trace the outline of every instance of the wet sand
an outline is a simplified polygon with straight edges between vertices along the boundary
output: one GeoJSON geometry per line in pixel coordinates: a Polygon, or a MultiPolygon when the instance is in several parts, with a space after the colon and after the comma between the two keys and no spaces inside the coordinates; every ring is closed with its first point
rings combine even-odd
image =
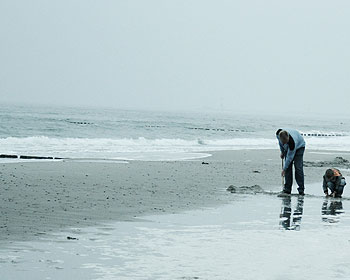
{"type": "Polygon", "coordinates": [[[131,222],[112,222],[93,227],[75,228],[42,236],[39,240],[16,242],[9,242],[0,248],[0,267],[3,279],[29,280],[44,279],[58,280],[62,279],[107,280],[119,279],[168,280],[180,279],[184,280],[241,279],[283,280],[288,279],[350,279],[350,242],[349,238],[350,228],[349,201],[315,196],[319,193],[319,184],[309,184],[310,196],[286,197],[282,198],[263,194],[237,194],[233,196],[231,202],[224,205],[202,209],[185,211],[175,214],[153,215],[131,222]],[[68,241],[67,236],[73,237],[68,241]]]}
{"type": "MultiPolygon", "coordinates": [[[[215,152],[212,157],[193,161],[157,162],[133,161],[126,163],[107,163],[63,161],[59,162],[35,162],[7,163],[1,165],[0,176],[1,187],[0,192],[0,241],[36,240],[51,232],[58,232],[74,227],[96,226],[105,222],[134,220],[145,215],[178,213],[186,210],[218,206],[231,202],[235,195],[225,190],[231,185],[239,187],[244,186],[259,185],[265,190],[277,191],[281,189],[280,167],[281,163],[278,150],[249,150],[247,151],[231,151],[215,152]]],[[[340,156],[350,160],[349,153],[314,153],[308,150],[304,159],[310,163],[305,167],[306,191],[308,183],[321,182],[326,166],[318,164],[322,160],[332,164],[335,157],[340,156]]],[[[347,164],[339,163],[339,169],[346,168],[347,164]]],[[[343,175],[348,175],[346,170],[343,175]]],[[[322,192],[320,184],[320,196],[322,192]]]]}
{"type": "Polygon", "coordinates": [[[197,161],[175,162],[145,162],[137,161],[126,163],[48,162],[2,164],[1,175],[2,189],[0,195],[1,218],[0,269],[4,279],[30,280],[39,279],[153,279],[267,279],[346,279],[350,278],[349,251],[350,216],[347,212],[350,202],[346,187],[343,199],[323,198],[321,184],[323,171],[330,165],[340,168],[345,176],[350,176],[348,153],[305,153],[306,195],[281,198],[270,194],[281,189],[279,152],[269,150],[261,151],[245,151],[215,152],[212,157],[197,161]],[[234,185],[238,192],[232,193],[226,190],[229,185],[234,185]],[[345,158],[335,160],[336,155],[345,158]]]}

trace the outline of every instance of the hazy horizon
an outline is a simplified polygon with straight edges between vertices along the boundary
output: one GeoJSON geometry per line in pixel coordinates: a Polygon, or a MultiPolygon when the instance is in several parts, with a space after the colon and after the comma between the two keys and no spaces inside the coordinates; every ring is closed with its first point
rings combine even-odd
{"type": "Polygon", "coordinates": [[[350,39],[347,34],[350,21],[350,3],[346,1],[331,2],[327,1],[290,2],[272,1],[142,1],[79,1],[54,2],[40,1],[4,1],[0,3],[0,33],[2,37],[0,48],[0,103],[89,107],[109,107],[114,108],[165,111],[214,111],[268,114],[307,114],[348,115],[347,104],[350,100],[349,67],[350,57],[348,50],[350,39]]]}

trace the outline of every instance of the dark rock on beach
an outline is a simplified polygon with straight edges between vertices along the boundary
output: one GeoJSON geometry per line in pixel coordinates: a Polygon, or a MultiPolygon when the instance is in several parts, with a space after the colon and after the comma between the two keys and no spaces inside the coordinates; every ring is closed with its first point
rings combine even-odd
{"type": "Polygon", "coordinates": [[[231,185],[227,188],[227,192],[228,191],[232,193],[247,194],[252,194],[263,193],[265,192],[261,186],[257,185],[249,186],[245,186],[237,187],[233,185],[231,185]]]}
{"type": "Polygon", "coordinates": [[[0,158],[12,158],[29,159],[65,159],[60,157],[43,156],[32,156],[22,155],[18,156],[18,155],[0,154],[0,158]]]}
{"type": "Polygon", "coordinates": [[[28,156],[22,155],[21,154],[20,159],[53,159],[53,157],[36,156],[28,156]]]}
{"type": "Polygon", "coordinates": [[[1,153],[0,158],[18,158],[18,156],[16,155],[12,155],[2,154],[1,153]]]}
{"type": "Polygon", "coordinates": [[[324,168],[339,167],[350,168],[350,161],[341,157],[337,157],[333,159],[335,160],[327,161],[318,161],[314,162],[310,161],[304,161],[304,166],[307,167],[326,167],[324,168]]]}
{"type": "Polygon", "coordinates": [[[78,240],[78,238],[67,236],[67,240],[78,240]]]}

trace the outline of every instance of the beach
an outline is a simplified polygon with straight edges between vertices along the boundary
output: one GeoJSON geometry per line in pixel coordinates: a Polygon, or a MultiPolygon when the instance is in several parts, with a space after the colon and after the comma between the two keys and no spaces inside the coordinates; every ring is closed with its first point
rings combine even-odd
{"type": "MultiPolygon", "coordinates": [[[[322,176],[328,163],[341,169],[345,177],[350,176],[348,152],[306,151],[305,159],[306,196],[280,198],[276,195],[281,189],[279,150],[243,150],[213,152],[211,157],[188,161],[130,161],[120,162],[53,161],[2,163],[1,168],[1,192],[0,265],[5,279],[212,279],[256,279],[308,279],[316,274],[320,280],[330,277],[346,278],[350,272],[344,268],[337,268],[337,263],[348,256],[350,218],[346,211],[350,204],[346,189],[342,200],[325,199],[321,188],[322,176]],[[235,192],[227,191],[229,186],[234,187],[235,192]],[[305,272],[303,277],[297,277],[301,272],[305,272]],[[331,260],[324,260],[325,253],[331,260]],[[296,233],[284,235],[284,231],[296,233]],[[326,264],[333,268],[327,270],[326,264]]],[[[297,192],[294,184],[293,193],[297,192]]]]}
{"type": "MultiPolygon", "coordinates": [[[[1,240],[26,240],[34,239],[46,233],[72,227],[80,227],[89,226],[108,221],[125,221],[151,214],[175,213],[180,211],[214,206],[230,203],[235,195],[225,191],[231,184],[237,187],[258,185],[265,190],[277,191],[281,189],[279,150],[245,150],[243,151],[226,151],[216,152],[210,157],[201,160],[160,162],[142,161],[129,161],[121,163],[68,161],[28,162],[2,164],[0,173],[2,185],[0,194],[1,208],[1,227],[0,232],[1,240]]],[[[305,167],[307,193],[307,184],[320,182],[319,194],[322,195],[321,183],[325,167],[305,167]]],[[[305,155],[305,161],[332,160],[337,156],[346,157],[347,153],[335,153],[321,154],[308,151],[305,155]]],[[[292,190],[296,192],[295,185],[292,190]]]]}
{"type": "Polygon", "coordinates": [[[0,280],[309,280],[350,279],[350,192],[345,182],[350,182],[350,115],[348,111],[348,44],[349,1],[307,1],[301,6],[289,2],[205,1],[77,1],[0,1],[1,52],[0,81],[0,280]],[[293,184],[290,194],[291,165],[294,161],[293,184]],[[330,192],[325,192],[326,182],[330,192]]]}

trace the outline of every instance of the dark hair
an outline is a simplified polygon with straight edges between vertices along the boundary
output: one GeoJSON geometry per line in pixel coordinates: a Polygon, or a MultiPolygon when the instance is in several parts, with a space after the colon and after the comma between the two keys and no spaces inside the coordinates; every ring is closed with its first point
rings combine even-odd
{"type": "Polygon", "coordinates": [[[325,175],[328,179],[332,178],[334,175],[334,173],[332,169],[327,169],[325,175]]]}
{"type": "Polygon", "coordinates": [[[279,136],[279,134],[282,130],[283,129],[278,129],[276,132],[276,136],[279,136]]]}
{"type": "Polygon", "coordinates": [[[280,139],[288,139],[289,135],[289,133],[287,131],[283,130],[279,132],[279,135],[280,139]]]}

